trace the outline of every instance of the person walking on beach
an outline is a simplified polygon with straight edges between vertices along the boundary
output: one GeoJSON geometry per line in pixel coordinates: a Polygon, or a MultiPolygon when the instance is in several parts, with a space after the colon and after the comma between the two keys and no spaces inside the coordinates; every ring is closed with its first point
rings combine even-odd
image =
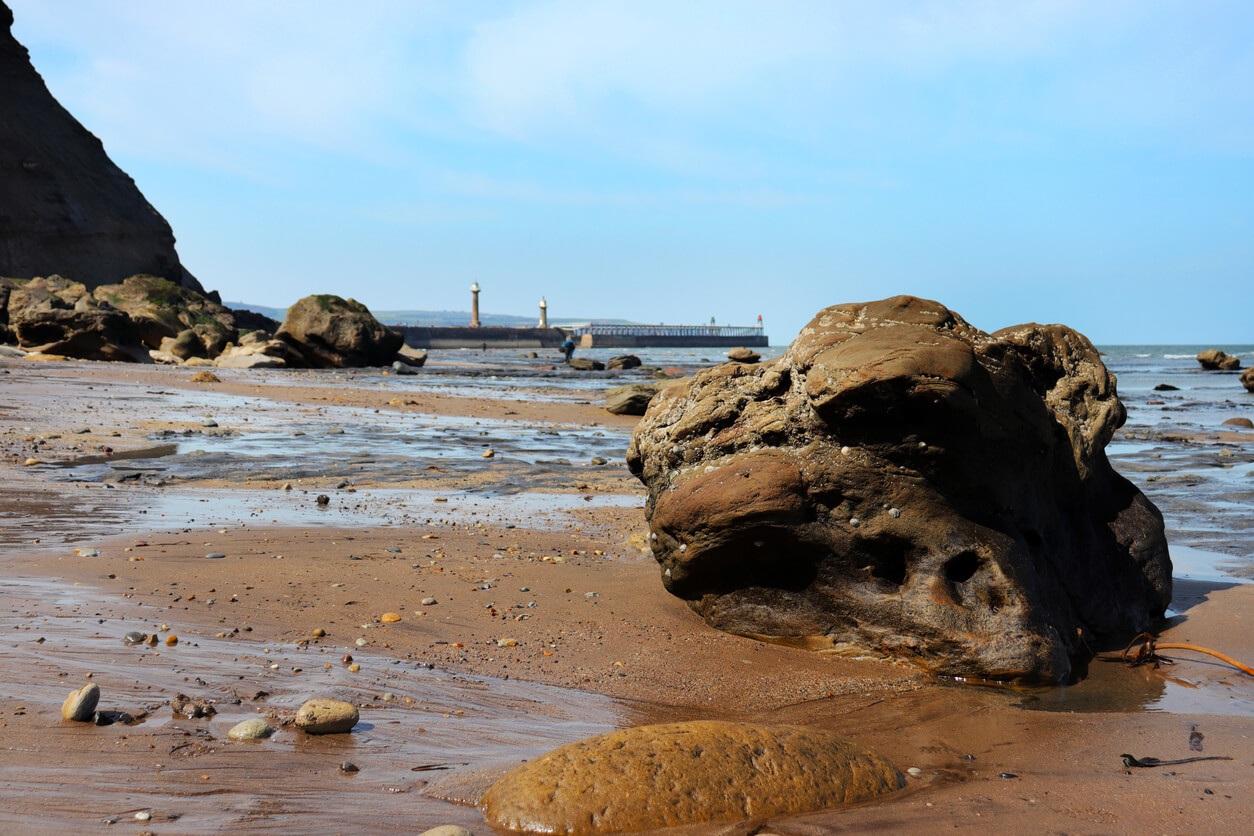
{"type": "Polygon", "coordinates": [[[575,348],[575,344],[572,337],[567,337],[565,341],[560,345],[565,355],[565,362],[569,365],[575,348]]]}

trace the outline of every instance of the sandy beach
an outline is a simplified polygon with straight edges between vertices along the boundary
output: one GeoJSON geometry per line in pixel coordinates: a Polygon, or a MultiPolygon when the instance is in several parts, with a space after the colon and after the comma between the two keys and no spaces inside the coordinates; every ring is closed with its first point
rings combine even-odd
{"type": "MultiPolygon", "coordinates": [[[[1245,833],[1254,810],[1254,679],[1201,655],[1170,651],[1174,667],[1129,669],[1117,662],[1118,648],[1100,648],[1084,682],[1066,688],[1018,690],[942,681],[901,665],[826,656],[719,633],[664,591],[644,542],[643,489],[628,473],[621,454],[635,421],[600,408],[604,381],[495,397],[429,387],[409,391],[378,375],[215,370],[221,382],[194,383],[190,369],[0,360],[0,462],[4,475],[0,620],[10,663],[0,685],[5,773],[0,831],[14,833],[150,832],[157,833],[415,833],[448,822],[491,833],[474,804],[486,786],[509,767],[569,741],[633,725],[680,719],[728,719],[822,727],[877,748],[910,775],[906,790],[871,804],[766,821],[693,825],[684,832],[811,834],[848,832],[1245,833]],[[352,734],[310,738],[289,725],[298,705],[317,695],[360,705],[362,721],[352,734]],[[128,712],[140,721],[102,726],[61,721],[61,700],[89,679],[101,687],[101,710],[128,712]],[[226,729],[253,715],[267,717],[279,733],[261,744],[230,741],[226,729]],[[1122,753],[1167,760],[1201,755],[1231,758],[1155,768],[1125,768],[1122,753]],[[170,709],[178,692],[214,705],[213,717],[186,719],[170,709]],[[132,629],[159,637],[157,646],[123,644],[132,629]],[[1189,748],[1192,731],[1203,733],[1203,752],[1189,748]]],[[[1220,580],[1179,580],[1161,640],[1210,646],[1247,663],[1254,659],[1254,585],[1220,580]]],[[[436,356],[423,375],[458,372],[436,356]]]]}

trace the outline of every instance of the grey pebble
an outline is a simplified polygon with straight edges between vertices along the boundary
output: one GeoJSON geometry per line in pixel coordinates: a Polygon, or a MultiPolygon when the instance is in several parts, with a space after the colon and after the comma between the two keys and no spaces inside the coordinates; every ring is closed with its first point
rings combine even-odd
{"type": "Polygon", "coordinates": [[[217,552],[206,553],[205,558],[208,559],[221,559],[226,557],[225,553],[217,552]]]}
{"type": "Polygon", "coordinates": [[[205,419],[202,423],[203,427],[211,428],[215,428],[219,426],[215,420],[211,419],[205,419]]]}

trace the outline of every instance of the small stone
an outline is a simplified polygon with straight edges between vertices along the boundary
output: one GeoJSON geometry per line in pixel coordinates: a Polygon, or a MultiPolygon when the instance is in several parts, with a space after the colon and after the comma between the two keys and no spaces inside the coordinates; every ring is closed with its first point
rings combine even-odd
{"type": "Polygon", "coordinates": [[[380,616],[380,621],[384,623],[393,623],[400,622],[402,619],[401,615],[395,612],[385,612],[380,616]]]}
{"type": "Polygon", "coordinates": [[[169,635],[165,640],[165,644],[168,646],[173,646],[178,644],[179,638],[175,635],[169,635]]]}
{"type": "Polygon", "coordinates": [[[917,767],[910,767],[905,771],[909,774],[913,776],[917,776],[922,774],[922,770],[917,767]]]}
{"type": "Polygon", "coordinates": [[[148,636],[140,631],[129,631],[123,638],[124,643],[128,645],[133,645],[140,644],[147,640],[148,636]]]}
{"type": "Polygon", "coordinates": [[[322,628],[315,628],[312,632],[313,637],[323,637],[326,635],[326,631],[322,628]]]}
{"type": "Polygon", "coordinates": [[[286,482],[282,485],[281,489],[285,491],[291,491],[293,488],[291,482],[286,482]]]}
{"type": "Polygon", "coordinates": [[[360,717],[357,708],[351,704],[343,701],[324,699],[312,699],[305,702],[298,711],[295,718],[295,725],[309,734],[328,734],[349,732],[357,723],[360,717]]]}
{"type": "Polygon", "coordinates": [[[225,553],[217,552],[210,552],[205,555],[205,559],[221,559],[226,557],[225,553]]]}
{"type": "Polygon", "coordinates": [[[356,646],[360,647],[364,647],[368,645],[369,641],[364,638],[359,638],[355,640],[356,646]]]}
{"type": "Polygon", "coordinates": [[[36,458],[31,457],[25,459],[24,466],[32,466],[41,464],[45,463],[41,460],[36,458]]]}
{"type": "Polygon", "coordinates": [[[608,463],[607,459],[597,456],[599,457],[592,457],[589,464],[596,466],[604,465],[608,463]]]}
{"type": "Polygon", "coordinates": [[[428,597],[421,600],[421,605],[426,606],[433,606],[437,604],[437,600],[433,597],[428,597]]]}
{"type": "Polygon", "coordinates": [[[387,692],[382,695],[382,700],[385,702],[390,702],[395,700],[395,695],[390,692],[387,692]]]}
{"type": "Polygon", "coordinates": [[[894,507],[889,509],[888,514],[893,518],[900,518],[901,514],[900,509],[894,507]]]}
{"type": "Polygon", "coordinates": [[[355,663],[348,666],[348,671],[355,673],[360,671],[360,664],[355,663]]]}
{"type": "Polygon", "coordinates": [[[502,638],[497,640],[497,646],[502,647],[514,647],[518,645],[518,641],[516,639],[508,638],[502,638]]]}
{"type": "Polygon", "coordinates": [[[148,821],[152,818],[151,814],[145,811],[141,811],[134,814],[134,818],[139,821],[148,821]]]}
{"type": "Polygon", "coordinates": [[[265,719],[259,717],[242,721],[231,728],[228,732],[228,737],[234,740],[255,740],[267,738],[273,734],[274,730],[265,719]]]}
{"type": "Polygon", "coordinates": [[[324,494],[321,494],[316,497],[316,504],[320,506],[326,506],[330,503],[330,497],[324,494]]]}
{"type": "Polygon", "coordinates": [[[339,769],[342,773],[350,774],[359,772],[359,767],[354,763],[350,761],[345,761],[340,764],[339,769]]]}
{"type": "Polygon", "coordinates": [[[100,695],[99,686],[94,683],[90,683],[70,693],[62,704],[62,716],[64,720],[80,722],[86,722],[92,720],[100,695]]]}
{"type": "Polygon", "coordinates": [[[219,426],[215,420],[211,419],[206,419],[202,422],[202,426],[208,428],[215,428],[219,426]]]}
{"type": "Polygon", "coordinates": [[[1018,777],[1017,774],[1008,772],[1002,772],[998,774],[998,778],[1009,779],[1014,779],[1018,777]]]}

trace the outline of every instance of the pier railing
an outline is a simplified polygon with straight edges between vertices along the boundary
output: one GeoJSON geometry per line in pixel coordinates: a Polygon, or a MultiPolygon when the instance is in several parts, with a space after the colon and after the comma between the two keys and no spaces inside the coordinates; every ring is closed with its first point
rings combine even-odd
{"type": "Polygon", "coordinates": [[[675,325],[642,325],[602,324],[593,323],[567,329],[576,337],[588,335],[594,338],[601,337],[711,337],[734,338],[761,338],[764,333],[762,326],[675,325]]]}

